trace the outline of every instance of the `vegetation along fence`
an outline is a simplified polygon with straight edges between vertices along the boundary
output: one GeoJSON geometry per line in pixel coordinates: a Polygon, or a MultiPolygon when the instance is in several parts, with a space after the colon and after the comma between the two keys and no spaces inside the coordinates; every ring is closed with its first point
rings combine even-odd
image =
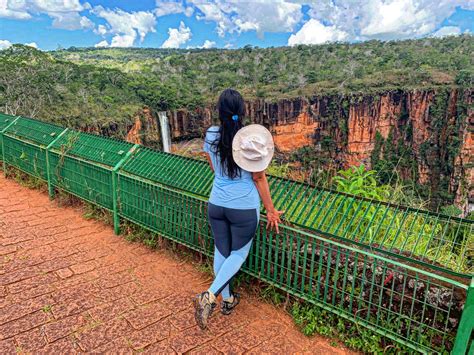
{"type": "MultiPolygon", "coordinates": [[[[245,272],[307,301],[423,353],[474,354],[474,222],[444,215],[354,196],[272,176],[269,180],[276,207],[285,210],[286,222],[278,235],[265,230],[265,215],[261,220],[250,256],[244,267],[245,272]]],[[[212,183],[212,173],[205,162],[152,150],[139,145],[80,132],[28,118],[0,114],[0,152],[5,172],[9,165],[47,182],[51,198],[56,189],[61,189],[113,212],[115,232],[119,233],[120,218],[128,220],[211,257],[213,248],[212,238],[207,221],[207,199],[212,183]]]]}

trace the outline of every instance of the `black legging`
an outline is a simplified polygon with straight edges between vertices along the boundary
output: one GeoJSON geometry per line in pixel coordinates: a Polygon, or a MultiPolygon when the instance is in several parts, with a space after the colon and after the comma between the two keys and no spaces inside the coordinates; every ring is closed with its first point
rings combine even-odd
{"type": "Polygon", "coordinates": [[[245,261],[248,255],[258,223],[259,210],[255,209],[234,209],[222,207],[209,203],[208,206],[208,216],[215,242],[214,267],[215,278],[209,290],[217,296],[222,292],[223,298],[231,297],[229,285],[232,279],[237,273],[245,261]]]}

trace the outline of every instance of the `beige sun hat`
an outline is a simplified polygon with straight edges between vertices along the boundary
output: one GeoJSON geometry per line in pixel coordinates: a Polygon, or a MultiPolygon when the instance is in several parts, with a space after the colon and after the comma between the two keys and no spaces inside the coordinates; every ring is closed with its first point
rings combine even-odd
{"type": "Polygon", "coordinates": [[[265,170],[271,162],[274,152],[274,143],[270,131],[263,126],[257,124],[253,124],[244,127],[239,130],[235,136],[232,143],[233,155],[234,160],[239,167],[250,172],[259,172],[265,170]]]}

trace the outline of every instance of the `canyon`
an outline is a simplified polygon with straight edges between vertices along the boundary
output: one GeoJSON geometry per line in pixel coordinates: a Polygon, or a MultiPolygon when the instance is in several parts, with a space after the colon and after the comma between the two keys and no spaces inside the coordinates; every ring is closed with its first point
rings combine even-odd
{"type": "MultiPolygon", "coordinates": [[[[427,186],[435,194],[452,199],[465,215],[474,209],[474,118],[473,101],[474,89],[444,88],[387,91],[376,94],[356,95],[331,95],[282,99],[276,102],[269,102],[259,99],[246,102],[246,114],[248,122],[262,124],[272,132],[277,150],[280,154],[289,156],[302,148],[311,148],[313,154],[329,153],[333,161],[338,163],[340,168],[363,164],[368,167],[373,167],[375,161],[396,160],[392,162],[399,168],[402,177],[414,179],[416,183],[427,186]],[[403,162],[399,156],[402,150],[405,155],[403,162]],[[399,149],[395,154],[391,154],[390,149],[399,149]]],[[[209,126],[217,121],[215,107],[201,107],[194,110],[177,110],[168,112],[172,138],[175,142],[201,137],[209,126]]],[[[135,123],[128,129],[127,140],[157,147],[159,139],[159,130],[156,116],[150,109],[145,109],[135,117],[135,123]]]]}

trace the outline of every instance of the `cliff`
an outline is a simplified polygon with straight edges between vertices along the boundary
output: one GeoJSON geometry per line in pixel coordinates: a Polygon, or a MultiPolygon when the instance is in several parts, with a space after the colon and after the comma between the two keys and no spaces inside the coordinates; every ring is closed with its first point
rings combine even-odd
{"type": "MultiPolygon", "coordinates": [[[[474,142],[473,133],[474,129],[473,90],[448,89],[393,91],[368,96],[318,96],[266,102],[262,99],[246,103],[248,121],[265,125],[272,131],[278,152],[288,155],[302,148],[314,147],[312,155],[330,154],[329,164],[337,162],[339,167],[363,164],[385,174],[387,182],[392,178],[394,167],[403,178],[426,186],[426,195],[431,195],[439,203],[437,199],[454,200],[467,212],[469,202],[474,203],[474,142]]],[[[203,136],[205,129],[210,126],[215,118],[214,107],[204,107],[193,111],[183,110],[169,112],[172,137],[175,141],[203,136]]],[[[149,131],[140,127],[139,131],[149,131]]],[[[139,133],[143,137],[149,133],[139,133]]]]}
{"type": "Polygon", "coordinates": [[[145,107],[144,109],[139,112],[135,115],[133,125],[130,127],[128,127],[128,132],[125,138],[128,142],[142,144],[149,147],[157,149],[161,149],[162,146],[161,141],[161,133],[160,133],[158,120],[151,111],[150,109],[145,107]]]}

